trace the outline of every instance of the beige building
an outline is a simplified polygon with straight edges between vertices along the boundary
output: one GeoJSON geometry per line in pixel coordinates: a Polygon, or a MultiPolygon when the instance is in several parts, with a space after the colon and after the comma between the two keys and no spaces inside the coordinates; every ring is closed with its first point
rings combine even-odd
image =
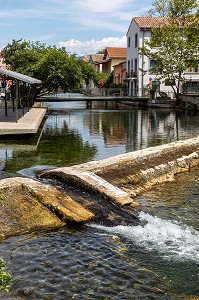
{"type": "Polygon", "coordinates": [[[105,50],[105,51],[102,63],[102,69],[101,67],[102,72],[110,74],[114,69],[114,66],[122,62],[126,61],[126,48],[112,47],[107,47],[105,50]]]}
{"type": "Polygon", "coordinates": [[[6,69],[6,62],[5,64],[4,60],[2,56],[2,52],[0,52],[0,68],[2,69],[6,69]]]}
{"type": "Polygon", "coordinates": [[[114,66],[125,61],[126,61],[126,48],[114,47],[106,47],[104,53],[105,54],[92,54],[84,56],[84,60],[91,63],[94,67],[97,72],[101,73],[101,72],[109,74],[114,70],[114,66]]]}
{"type": "Polygon", "coordinates": [[[122,62],[120,62],[120,63],[114,66],[113,77],[113,83],[118,84],[116,85],[121,84],[126,84],[126,61],[122,62]]]}

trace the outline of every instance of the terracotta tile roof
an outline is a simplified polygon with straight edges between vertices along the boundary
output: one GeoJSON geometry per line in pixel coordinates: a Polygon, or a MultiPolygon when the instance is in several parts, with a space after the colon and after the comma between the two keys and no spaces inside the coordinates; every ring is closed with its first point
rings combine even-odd
{"type": "Polygon", "coordinates": [[[141,28],[152,28],[157,27],[161,24],[160,23],[164,21],[164,23],[167,19],[168,18],[158,17],[134,17],[133,19],[137,25],[141,28]]]}
{"type": "Polygon", "coordinates": [[[83,60],[87,62],[89,62],[90,58],[90,55],[86,55],[82,57],[83,60]]]}
{"type": "Polygon", "coordinates": [[[105,55],[101,54],[97,53],[99,54],[92,54],[91,56],[92,62],[99,62],[103,60],[103,56],[105,55]]]}
{"type": "Polygon", "coordinates": [[[103,61],[103,58],[104,54],[88,54],[90,55],[85,55],[83,58],[84,61],[88,62],[95,63],[103,61]]]}
{"type": "Polygon", "coordinates": [[[112,47],[107,47],[106,50],[109,57],[110,58],[126,58],[126,48],[112,47]]]}

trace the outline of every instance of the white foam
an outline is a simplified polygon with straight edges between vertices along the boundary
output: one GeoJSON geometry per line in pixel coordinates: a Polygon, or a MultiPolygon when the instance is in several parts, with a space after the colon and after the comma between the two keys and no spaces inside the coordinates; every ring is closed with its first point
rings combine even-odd
{"type": "Polygon", "coordinates": [[[119,234],[124,236],[130,240],[136,245],[144,248],[148,251],[157,251],[163,254],[163,257],[167,259],[192,260],[199,263],[199,233],[193,228],[178,222],[174,221],[170,221],[161,219],[155,216],[152,216],[143,212],[141,212],[139,216],[140,220],[142,221],[143,225],[133,226],[124,226],[106,227],[99,225],[91,225],[106,231],[110,233],[119,234]]]}

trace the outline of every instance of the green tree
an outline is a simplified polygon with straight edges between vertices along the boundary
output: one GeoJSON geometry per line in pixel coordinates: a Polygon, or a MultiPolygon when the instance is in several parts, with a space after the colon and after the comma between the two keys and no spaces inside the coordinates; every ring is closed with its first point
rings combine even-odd
{"type": "Polygon", "coordinates": [[[100,88],[106,87],[106,83],[109,78],[109,74],[101,72],[102,73],[96,73],[95,76],[94,82],[97,87],[100,88]]]}
{"type": "Polygon", "coordinates": [[[152,29],[152,36],[150,41],[145,41],[145,46],[140,49],[140,53],[146,55],[148,58],[157,62],[153,70],[153,73],[157,74],[157,80],[163,81],[167,80],[172,87],[178,104],[180,104],[180,85],[185,80],[184,73],[188,67],[192,66],[193,67],[199,65],[199,20],[198,16],[199,6],[197,0],[164,0],[160,1],[154,1],[152,10],[153,16],[163,16],[163,18],[157,20],[157,27],[152,29]]]}
{"type": "Polygon", "coordinates": [[[154,0],[153,5],[152,3],[152,8],[149,9],[149,15],[152,16],[156,15],[162,17],[163,17],[167,16],[168,12],[168,4],[169,4],[167,0],[154,0]]]}
{"type": "Polygon", "coordinates": [[[101,50],[100,50],[96,53],[100,54],[104,54],[106,50],[107,49],[103,49],[101,50]]]}
{"type": "Polygon", "coordinates": [[[42,81],[42,87],[37,92],[37,94],[42,95],[56,90],[60,86],[65,92],[74,89],[81,87],[83,82],[87,83],[94,74],[89,63],[83,62],[74,55],[71,55],[66,52],[65,48],[56,48],[56,46],[50,46],[46,47],[46,45],[39,42],[32,42],[19,39],[21,40],[14,40],[2,50],[4,58],[10,69],[26,75],[34,77],[42,81]]]}
{"type": "Polygon", "coordinates": [[[91,81],[94,81],[95,77],[95,73],[96,73],[94,68],[92,64],[81,59],[79,59],[79,63],[82,74],[82,76],[83,80],[87,87],[91,81]]]}

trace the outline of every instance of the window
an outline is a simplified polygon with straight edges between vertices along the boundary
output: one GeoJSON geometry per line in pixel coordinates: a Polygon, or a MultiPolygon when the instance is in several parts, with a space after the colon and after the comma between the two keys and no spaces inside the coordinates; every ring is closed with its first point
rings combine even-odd
{"type": "Polygon", "coordinates": [[[156,61],[154,60],[150,60],[150,69],[154,69],[156,66],[156,61]]]}
{"type": "Polygon", "coordinates": [[[128,47],[130,47],[130,37],[128,37],[128,47]]]}
{"type": "Polygon", "coordinates": [[[134,63],[134,73],[137,74],[137,58],[135,58],[134,63]]]}
{"type": "Polygon", "coordinates": [[[139,34],[135,33],[135,48],[139,47],[138,46],[138,35],[139,34]]]}
{"type": "Polygon", "coordinates": [[[131,71],[133,68],[133,59],[131,59],[131,71]]]}
{"type": "Polygon", "coordinates": [[[159,62],[155,60],[150,60],[149,70],[149,74],[161,74],[161,66],[160,62],[159,62]]]}
{"type": "Polygon", "coordinates": [[[130,73],[130,60],[128,60],[128,73],[130,73]]]}

